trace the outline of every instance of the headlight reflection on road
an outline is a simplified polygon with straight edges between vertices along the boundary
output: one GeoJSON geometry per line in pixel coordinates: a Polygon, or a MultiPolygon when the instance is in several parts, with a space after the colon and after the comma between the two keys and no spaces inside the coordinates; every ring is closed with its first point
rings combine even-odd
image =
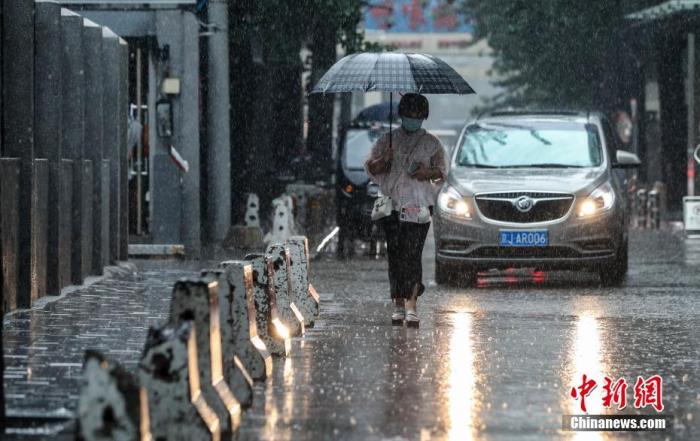
{"type": "Polygon", "coordinates": [[[472,332],[472,314],[468,312],[459,312],[454,314],[453,321],[453,328],[449,350],[449,363],[450,367],[448,396],[449,408],[449,440],[475,440],[476,428],[474,417],[478,414],[476,409],[475,388],[477,379],[472,332]]]}
{"type": "MultiPolygon", "coordinates": [[[[571,362],[568,378],[563,379],[563,394],[568,402],[568,406],[563,407],[569,409],[569,414],[581,414],[580,401],[572,399],[568,394],[569,388],[581,385],[583,373],[590,379],[594,379],[598,384],[594,390],[586,397],[586,405],[588,414],[601,414],[605,412],[602,403],[602,380],[606,373],[606,368],[602,359],[602,342],[598,320],[591,312],[587,311],[577,317],[576,321],[572,347],[571,362]]],[[[573,439],[580,441],[589,441],[605,439],[601,432],[576,432],[573,439]]]]}

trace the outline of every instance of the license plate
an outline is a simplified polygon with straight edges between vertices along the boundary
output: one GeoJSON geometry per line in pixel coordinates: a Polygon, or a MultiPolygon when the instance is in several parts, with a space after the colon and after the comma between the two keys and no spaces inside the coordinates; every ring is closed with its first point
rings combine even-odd
{"type": "Polygon", "coordinates": [[[532,231],[533,230],[525,231],[506,231],[502,230],[500,233],[500,247],[544,247],[548,246],[548,231],[544,230],[532,231]]]}

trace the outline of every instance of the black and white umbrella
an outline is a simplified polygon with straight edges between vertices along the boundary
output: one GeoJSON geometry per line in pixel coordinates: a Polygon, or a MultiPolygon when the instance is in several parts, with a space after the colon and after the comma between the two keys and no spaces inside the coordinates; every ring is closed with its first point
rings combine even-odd
{"type": "Polygon", "coordinates": [[[438,58],[427,54],[411,53],[355,53],[347,56],[338,61],[326,72],[310,93],[370,92],[374,91],[415,93],[428,94],[471,94],[475,92],[467,82],[451,67],[446,63],[438,58]]]}
{"type": "MultiPolygon", "coordinates": [[[[450,66],[442,60],[431,55],[416,53],[397,53],[384,52],[380,53],[357,53],[346,56],[334,64],[322,77],[310,93],[370,92],[375,91],[390,92],[389,108],[393,108],[393,92],[429,94],[471,94],[475,93],[471,86],[450,66]]],[[[391,129],[393,118],[393,111],[389,115],[390,120],[389,143],[392,144],[391,129]]]]}

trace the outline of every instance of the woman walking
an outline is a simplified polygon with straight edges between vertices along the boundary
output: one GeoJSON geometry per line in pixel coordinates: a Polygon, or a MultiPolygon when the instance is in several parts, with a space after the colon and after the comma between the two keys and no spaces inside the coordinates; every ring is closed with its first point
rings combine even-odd
{"type": "MultiPolygon", "coordinates": [[[[429,227],[438,184],[446,175],[445,152],[439,140],[420,127],[429,114],[429,102],[423,95],[408,93],[403,96],[399,104],[399,115],[402,121],[401,127],[380,138],[374,146],[365,165],[366,171],[379,186],[384,196],[391,199],[384,201],[391,206],[378,221],[382,225],[386,235],[391,299],[394,305],[392,324],[419,327],[416,305],[418,298],[423,292],[421,256],[429,227]]],[[[375,219],[382,215],[373,213],[375,219]]]]}

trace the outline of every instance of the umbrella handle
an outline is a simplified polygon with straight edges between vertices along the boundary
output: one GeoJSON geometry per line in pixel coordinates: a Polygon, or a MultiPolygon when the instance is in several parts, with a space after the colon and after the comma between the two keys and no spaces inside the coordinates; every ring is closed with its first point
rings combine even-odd
{"type": "Polygon", "coordinates": [[[392,132],[393,112],[393,92],[390,91],[390,107],[389,111],[390,115],[389,139],[390,147],[389,145],[390,151],[392,148],[392,132]]]}

